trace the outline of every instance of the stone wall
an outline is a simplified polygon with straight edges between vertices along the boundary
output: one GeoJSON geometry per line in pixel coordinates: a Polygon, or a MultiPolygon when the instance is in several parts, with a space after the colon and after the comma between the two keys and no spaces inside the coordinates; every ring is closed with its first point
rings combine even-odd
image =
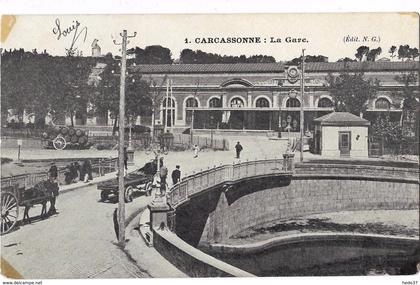
{"type": "Polygon", "coordinates": [[[252,277],[253,275],[240,269],[234,267],[209,255],[208,255],[186,243],[173,233],[166,230],[154,230],[153,235],[153,244],[157,251],[179,269],[185,273],[192,277],[252,277]]]}
{"type": "Polygon", "coordinates": [[[272,183],[273,177],[268,177],[266,182],[260,181],[253,191],[242,191],[246,184],[226,191],[217,189],[191,200],[183,208],[177,209],[176,224],[177,224],[176,233],[186,241],[194,245],[205,245],[209,243],[222,243],[230,237],[250,227],[271,221],[282,219],[287,219],[311,214],[349,210],[398,209],[419,209],[419,195],[418,170],[387,167],[342,165],[301,165],[289,185],[277,183],[278,187],[272,183]],[[232,199],[238,191],[244,193],[232,199]]]}

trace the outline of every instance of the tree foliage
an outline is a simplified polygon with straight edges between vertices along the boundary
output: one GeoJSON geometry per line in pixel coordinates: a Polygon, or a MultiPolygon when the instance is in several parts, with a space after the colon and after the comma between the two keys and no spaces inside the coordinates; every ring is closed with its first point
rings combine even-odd
{"type": "Polygon", "coordinates": [[[172,55],[170,49],[163,47],[159,45],[154,45],[152,46],[147,46],[143,49],[138,47],[133,48],[127,51],[128,54],[132,54],[136,57],[132,60],[137,64],[170,64],[173,62],[172,55]]]}
{"type": "Polygon", "coordinates": [[[381,137],[387,145],[397,144],[402,141],[403,135],[402,129],[398,122],[391,121],[389,112],[385,114],[380,114],[373,123],[371,127],[372,135],[377,137],[381,137]]]}
{"type": "Polygon", "coordinates": [[[245,55],[235,56],[230,56],[204,52],[200,50],[194,51],[190,49],[183,49],[180,54],[180,62],[186,64],[200,64],[223,63],[270,63],[275,62],[275,58],[271,56],[261,55],[254,55],[247,57],[245,55]]]}
{"type": "Polygon", "coordinates": [[[369,47],[365,46],[361,46],[357,48],[355,56],[357,60],[362,61],[364,57],[365,55],[366,57],[369,51],[369,47]]]}
{"type": "Polygon", "coordinates": [[[415,60],[415,58],[419,57],[419,50],[416,48],[410,48],[410,46],[408,45],[400,45],[398,51],[398,58],[404,60],[404,59],[411,60],[409,59],[415,60]]]}
{"type": "MultiPolygon", "coordinates": [[[[305,62],[328,62],[328,57],[321,55],[306,55],[305,58],[305,62]]],[[[288,65],[300,65],[302,61],[302,56],[300,56],[300,57],[292,59],[292,60],[287,62],[288,65]]]]}
{"type": "Polygon", "coordinates": [[[374,98],[377,93],[377,88],[379,84],[378,80],[373,81],[365,78],[363,73],[356,73],[352,74],[348,72],[342,72],[340,75],[336,76],[329,74],[326,79],[330,87],[330,93],[333,98],[335,106],[335,111],[342,112],[349,112],[356,115],[361,115],[367,108],[367,101],[374,98]]]}

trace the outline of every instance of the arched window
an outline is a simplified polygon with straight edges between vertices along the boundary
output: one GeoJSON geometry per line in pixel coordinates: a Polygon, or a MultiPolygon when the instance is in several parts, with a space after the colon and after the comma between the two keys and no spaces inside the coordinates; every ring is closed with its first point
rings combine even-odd
{"type": "Polygon", "coordinates": [[[221,100],[218,98],[213,98],[211,99],[210,99],[209,103],[209,107],[212,108],[217,108],[222,107],[221,100]]]}
{"type": "Polygon", "coordinates": [[[294,98],[289,98],[286,103],[286,107],[300,107],[300,101],[298,99],[294,98]]]}
{"type": "Polygon", "coordinates": [[[197,99],[193,98],[188,98],[186,101],[186,107],[189,108],[194,108],[198,107],[198,103],[197,99]]]}
{"type": "Polygon", "coordinates": [[[375,102],[375,109],[390,109],[390,102],[385,98],[378,98],[375,102]]]}
{"type": "Polygon", "coordinates": [[[329,108],[333,107],[333,102],[328,98],[324,98],[326,97],[319,99],[318,103],[318,107],[323,108],[329,108]]]}
{"type": "Polygon", "coordinates": [[[244,107],[244,101],[240,98],[236,97],[232,99],[230,105],[232,107],[244,107]]]}
{"type": "Polygon", "coordinates": [[[259,108],[266,108],[270,107],[270,105],[269,101],[265,98],[261,98],[257,99],[256,103],[256,107],[259,108]]]}

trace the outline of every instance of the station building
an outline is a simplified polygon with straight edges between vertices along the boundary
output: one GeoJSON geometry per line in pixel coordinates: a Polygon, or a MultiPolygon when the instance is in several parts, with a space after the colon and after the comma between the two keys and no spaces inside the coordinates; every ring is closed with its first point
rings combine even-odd
{"type": "MultiPolygon", "coordinates": [[[[315,131],[314,119],[332,112],[334,104],[326,78],[330,75],[336,76],[343,72],[364,72],[366,79],[379,80],[380,84],[377,96],[367,103],[367,110],[362,117],[371,122],[380,114],[390,114],[392,120],[399,121],[402,114],[402,91],[405,85],[396,80],[396,76],[411,72],[419,72],[419,61],[392,62],[388,61],[378,61],[374,62],[349,62],[305,63],[305,89],[303,101],[300,95],[300,83],[299,76],[293,76],[293,68],[299,72],[296,67],[287,66],[283,63],[248,63],[226,64],[175,64],[153,65],[128,65],[128,74],[141,74],[145,80],[153,79],[162,95],[166,93],[166,80],[171,83],[171,96],[164,99],[155,117],[155,124],[165,124],[175,132],[181,132],[191,127],[193,121],[195,130],[209,131],[214,130],[236,132],[289,132],[293,135],[300,132],[300,107],[303,103],[304,119],[304,131],[315,131]]],[[[88,111],[76,113],[74,121],[77,126],[109,128],[114,124],[110,112],[94,116],[88,111]]],[[[106,65],[99,60],[92,72],[89,80],[94,81],[98,79],[106,65]]],[[[151,126],[152,116],[137,117],[136,124],[151,126]]],[[[70,124],[71,120],[64,117],[55,121],[59,124],[70,124]]],[[[411,87],[418,93],[418,82],[411,87]]]]}
{"type": "MultiPolygon", "coordinates": [[[[305,63],[305,89],[303,101],[300,95],[300,81],[298,77],[291,78],[289,68],[283,63],[209,64],[139,65],[130,67],[129,72],[142,74],[146,78],[152,78],[158,85],[166,78],[172,82],[172,95],[164,100],[156,119],[158,123],[166,124],[174,130],[190,128],[194,121],[194,129],[202,130],[261,131],[285,132],[289,131],[295,133],[300,131],[300,107],[303,103],[305,131],[314,131],[314,119],[332,112],[334,104],[326,78],[329,74],[336,76],[343,72],[364,72],[366,79],[379,80],[380,84],[378,95],[367,103],[367,110],[362,117],[372,122],[381,113],[389,113],[392,120],[399,121],[402,111],[402,99],[401,92],[405,86],[394,78],[402,74],[419,70],[419,61],[394,62],[384,61],[376,62],[357,62],[305,63]]],[[[151,118],[140,118],[139,121],[144,124],[151,124],[151,118]]],[[[161,92],[166,93],[166,84],[162,85],[161,92]]],[[[418,91],[418,80],[416,85],[411,87],[418,91]]]]}

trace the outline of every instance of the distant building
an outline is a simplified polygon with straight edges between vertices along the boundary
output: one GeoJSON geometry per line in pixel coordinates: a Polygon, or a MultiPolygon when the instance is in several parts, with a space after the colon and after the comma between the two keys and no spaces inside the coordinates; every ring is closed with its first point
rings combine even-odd
{"type": "Polygon", "coordinates": [[[93,41],[91,47],[92,45],[92,57],[100,57],[102,56],[101,51],[101,49],[99,45],[98,46],[98,41],[97,39],[93,39],[95,40],[93,41]]]}

